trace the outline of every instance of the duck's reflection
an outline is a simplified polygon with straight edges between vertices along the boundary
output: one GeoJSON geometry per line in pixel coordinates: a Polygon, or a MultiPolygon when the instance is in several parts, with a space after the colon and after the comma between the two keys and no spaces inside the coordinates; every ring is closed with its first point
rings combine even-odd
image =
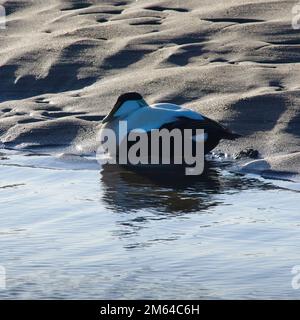
{"type": "Polygon", "coordinates": [[[185,176],[182,172],[174,171],[164,172],[153,170],[142,170],[136,171],[128,170],[119,166],[105,165],[102,171],[102,181],[105,187],[103,195],[103,199],[109,209],[120,212],[127,212],[141,210],[152,210],[160,213],[173,214],[177,214],[205,210],[218,204],[213,195],[220,192],[221,185],[218,170],[207,163],[204,173],[200,176],[185,176]]]}
{"type": "Polygon", "coordinates": [[[206,167],[204,173],[200,176],[185,176],[179,172],[175,171],[169,172],[147,171],[135,171],[127,170],[121,167],[107,165],[103,167],[101,179],[104,187],[102,198],[103,202],[108,210],[122,214],[117,216],[117,228],[113,234],[125,241],[124,247],[128,249],[151,246],[153,243],[171,241],[177,240],[180,235],[173,228],[163,227],[161,232],[157,231],[145,234],[140,232],[144,228],[149,225],[158,226],[158,220],[168,220],[173,217],[186,218],[188,213],[207,213],[215,207],[223,204],[224,194],[232,194],[245,189],[253,188],[268,189],[273,187],[257,180],[227,173],[218,166],[212,163],[206,163],[206,167]],[[156,223],[151,224],[154,220],[156,223]]]}
{"type": "Polygon", "coordinates": [[[104,165],[101,174],[101,179],[104,185],[103,196],[103,200],[108,209],[119,212],[126,212],[144,210],[168,214],[178,214],[206,210],[223,202],[216,195],[227,193],[233,193],[250,188],[269,189],[275,187],[266,183],[236,175],[225,175],[221,167],[212,162],[206,162],[203,174],[199,176],[185,176],[182,172],[173,170],[164,172],[155,170],[143,170],[133,171],[119,166],[111,165],[104,165]]]}

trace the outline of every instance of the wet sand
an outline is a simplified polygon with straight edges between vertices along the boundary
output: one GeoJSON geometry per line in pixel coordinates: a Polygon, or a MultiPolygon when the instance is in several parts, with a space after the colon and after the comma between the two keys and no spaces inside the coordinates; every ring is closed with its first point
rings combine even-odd
{"type": "Polygon", "coordinates": [[[7,28],[0,31],[0,140],[5,147],[19,147],[86,144],[92,145],[102,116],[109,111],[120,94],[129,91],[139,91],[150,103],[166,101],[185,105],[227,125],[245,136],[237,141],[223,143],[215,150],[233,155],[247,148],[252,148],[259,151],[260,160],[246,166],[248,171],[273,170],[287,173],[300,173],[300,107],[300,32],[292,28],[292,9],[297,1],[252,1],[236,0],[219,2],[215,0],[159,1],[150,0],[144,1],[115,0],[95,1],[3,1],[7,14],[7,28]]]}

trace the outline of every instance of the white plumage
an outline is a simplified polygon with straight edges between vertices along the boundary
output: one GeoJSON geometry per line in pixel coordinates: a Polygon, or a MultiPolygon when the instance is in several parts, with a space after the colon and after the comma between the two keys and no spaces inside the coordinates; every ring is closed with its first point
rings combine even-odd
{"type": "Polygon", "coordinates": [[[110,113],[103,119],[102,129],[108,128],[113,130],[118,138],[118,142],[122,141],[128,133],[133,131],[138,132],[144,131],[149,132],[154,129],[160,129],[165,127],[178,128],[181,130],[188,129],[204,129],[204,135],[193,135],[194,142],[205,141],[205,153],[209,152],[218,144],[221,139],[228,139],[233,140],[239,136],[215,121],[208,118],[198,113],[175,104],[167,103],[160,103],[149,105],[146,103],[142,96],[137,93],[128,93],[119,97],[117,102],[110,113]],[[127,128],[127,132],[119,132],[119,125],[121,121],[126,121],[127,128]]]}

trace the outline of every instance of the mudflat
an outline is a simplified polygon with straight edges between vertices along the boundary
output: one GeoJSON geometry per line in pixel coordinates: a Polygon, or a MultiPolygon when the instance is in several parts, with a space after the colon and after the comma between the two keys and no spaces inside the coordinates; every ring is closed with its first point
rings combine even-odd
{"type": "Polygon", "coordinates": [[[82,145],[94,140],[103,115],[107,114],[120,94],[129,91],[139,91],[149,103],[160,102],[173,102],[194,109],[242,134],[243,138],[230,142],[221,142],[217,151],[234,155],[248,148],[257,150],[261,159],[247,166],[248,171],[271,170],[300,173],[300,31],[292,27],[294,1],[196,0],[177,1],[133,0],[73,1],[69,0],[29,1],[0,1],[6,12],[6,28],[0,30],[0,140],[4,146],[15,147],[62,145],[71,145],[80,141],[82,145]]]}

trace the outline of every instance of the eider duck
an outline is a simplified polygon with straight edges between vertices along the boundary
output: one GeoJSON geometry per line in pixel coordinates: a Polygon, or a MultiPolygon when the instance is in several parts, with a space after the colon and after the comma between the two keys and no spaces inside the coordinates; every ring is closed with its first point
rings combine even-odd
{"type": "MultiPolygon", "coordinates": [[[[103,119],[100,131],[100,140],[101,138],[101,130],[106,129],[112,129],[118,136],[119,132],[119,123],[126,120],[127,126],[127,132],[123,135],[124,139],[128,135],[130,131],[141,129],[149,133],[154,129],[160,130],[165,129],[171,130],[178,129],[181,131],[185,129],[192,129],[195,134],[192,138],[197,142],[196,129],[201,129],[205,131],[202,140],[204,139],[204,154],[208,153],[217,146],[221,139],[233,140],[241,136],[231,131],[231,130],[199,113],[172,103],[160,103],[149,105],[138,92],[130,92],[121,95],[108,115],[103,119]]],[[[120,144],[120,140],[116,143],[120,144]]]]}

